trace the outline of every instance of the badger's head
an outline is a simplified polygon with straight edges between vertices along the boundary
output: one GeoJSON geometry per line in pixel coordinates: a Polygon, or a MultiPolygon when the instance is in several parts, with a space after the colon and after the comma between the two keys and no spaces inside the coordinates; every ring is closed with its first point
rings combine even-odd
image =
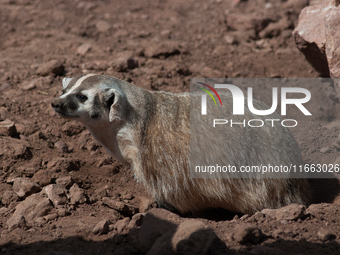
{"type": "Polygon", "coordinates": [[[122,121],[126,106],[126,97],[120,85],[120,80],[108,76],[91,74],[87,74],[74,77],[75,78],[64,78],[62,94],[60,97],[54,99],[51,104],[54,110],[61,116],[65,118],[77,120],[88,126],[96,126],[111,122],[117,122],[122,121]]]}

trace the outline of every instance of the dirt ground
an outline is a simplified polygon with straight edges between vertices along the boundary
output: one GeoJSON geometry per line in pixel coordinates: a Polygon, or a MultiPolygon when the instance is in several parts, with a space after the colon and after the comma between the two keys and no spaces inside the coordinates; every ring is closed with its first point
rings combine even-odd
{"type": "MultiPolygon", "coordinates": [[[[62,119],[55,114],[50,104],[53,98],[60,94],[62,78],[90,72],[112,75],[146,89],[180,92],[189,90],[190,77],[259,77],[314,78],[319,76],[296,48],[291,33],[297,24],[299,11],[309,1],[259,0],[248,1],[200,0],[181,1],[177,0],[120,1],[10,0],[2,0],[0,4],[0,121],[7,119],[15,122],[16,132],[10,135],[0,131],[0,254],[73,254],[144,254],[149,250],[143,248],[143,238],[147,236],[148,228],[170,228],[181,222],[193,219],[181,217],[161,209],[152,209],[156,205],[143,187],[134,181],[133,174],[107,154],[103,148],[96,143],[82,125],[62,119]],[[50,202],[46,203],[40,189],[56,183],[64,188],[68,196],[65,202],[57,206],[50,202]],[[11,225],[11,221],[20,205],[31,198],[42,203],[25,213],[40,214],[30,220],[26,217],[11,225]],[[39,185],[34,192],[19,197],[16,192],[23,184],[16,184],[20,176],[39,185]],[[145,217],[141,228],[135,213],[150,211],[150,215],[145,217]],[[106,225],[101,234],[93,230],[97,224],[105,219],[106,225]],[[128,209],[117,210],[112,201],[117,201],[128,205],[128,209]]],[[[334,178],[311,180],[314,198],[313,203],[300,216],[287,220],[261,212],[251,216],[215,211],[198,219],[215,231],[217,237],[206,252],[210,254],[340,254],[340,202],[338,181],[334,178]],[[248,240],[238,239],[238,230],[242,230],[246,223],[262,233],[248,240]]],[[[340,132],[340,105],[331,100],[327,89],[316,88],[318,105],[312,106],[320,112],[312,121],[306,122],[292,130],[301,150],[304,161],[308,163],[332,164],[340,159],[340,146],[333,146],[340,132]]],[[[152,254],[169,254],[169,250],[157,253],[154,246],[152,254]]]]}

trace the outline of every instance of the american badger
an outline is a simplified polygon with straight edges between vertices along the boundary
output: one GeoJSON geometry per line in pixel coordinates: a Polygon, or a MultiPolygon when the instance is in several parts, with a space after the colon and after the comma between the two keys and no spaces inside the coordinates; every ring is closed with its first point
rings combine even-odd
{"type": "MultiPolygon", "coordinates": [[[[208,208],[223,208],[231,211],[243,213],[253,213],[264,208],[278,208],[292,203],[307,204],[311,195],[307,179],[278,178],[254,178],[250,179],[242,178],[190,178],[190,100],[189,93],[172,94],[174,93],[148,91],[116,78],[102,75],[88,74],[70,78],[64,78],[62,95],[52,101],[52,107],[62,117],[79,121],[84,124],[99,143],[121,163],[131,168],[137,181],[141,182],[154,197],[160,205],[167,205],[171,208],[175,208],[181,213],[187,213],[208,208]]],[[[290,132],[272,131],[268,128],[261,138],[253,137],[247,137],[255,134],[230,133],[227,128],[220,139],[226,139],[234,146],[225,148],[226,158],[232,161],[239,160],[241,154],[248,148],[261,147],[263,143],[273,143],[275,149],[257,153],[263,157],[272,158],[277,165],[284,163],[301,164],[300,152],[296,142],[290,132]],[[289,155],[285,150],[291,147],[289,155]],[[288,161],[282,163],[281,159],[288,161]]]]}

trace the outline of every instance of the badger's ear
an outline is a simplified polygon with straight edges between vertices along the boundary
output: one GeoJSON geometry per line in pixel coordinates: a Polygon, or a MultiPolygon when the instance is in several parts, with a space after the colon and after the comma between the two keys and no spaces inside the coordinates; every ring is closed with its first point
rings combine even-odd
{"type": "Polygon", "coordinates": [[[120,96],[118,92],[114,89],[107,89],[104,94],[104,100],[103,100],[105,105],[104,107],[108,110],[109,114],[109,121],[112,122],[116,119],[120,119],[120,109],[121,107],[119,106],[120,96]]]}
{"type": "Polygon", "coordinates": [[[62,82],[63,88],[66,88],[71,80],[73,79],[71,78],[63,78],[62,82]]]}

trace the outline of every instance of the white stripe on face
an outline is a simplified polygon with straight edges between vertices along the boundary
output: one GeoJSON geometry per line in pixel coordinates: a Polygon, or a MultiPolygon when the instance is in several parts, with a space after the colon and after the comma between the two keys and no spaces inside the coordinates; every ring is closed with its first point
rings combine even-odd
{"type": "Polygon", "coordinates": [[[88,74],[84,76],[83,76],[77,80],[75,84],[73,86],[68,92],[61,96],[61,98],[65,97],[70,94],[81,85],[84,80],[89,77],[96,75],[97,74],[88,74]]]}

